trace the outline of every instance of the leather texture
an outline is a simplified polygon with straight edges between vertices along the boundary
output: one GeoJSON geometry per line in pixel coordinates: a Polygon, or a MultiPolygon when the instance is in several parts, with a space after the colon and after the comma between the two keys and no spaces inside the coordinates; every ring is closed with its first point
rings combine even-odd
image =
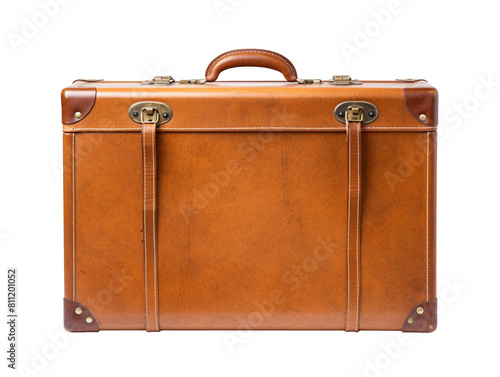
{"type": "MultiPolygon", "coordinates": [[[[421,304],[436,300],[436,278],[435,245],[437,117],[428,115],[437,113],[437,91],[423,80],[410,81],[363,81],[362,85],[340,87],[325,83],[305,85],[289,82],[219,82],[196,85],[143,86],[140,82],[79,82],[63,90],[64,201],[65,231],[65,299],[85,306],[101,330],[139,330],[194,329],[407,330],[407,316],[421,304]],[[128,115],[129,106],[142,101],[159,101],[171,106],[173,113],[171,121],[158,126],[136,123],[128,115]],[[343,101],[367,101],[376,105],[380,115],[372,124],[342,123],[334,118],[334,108],[343,101]],[[91,91],[97,93],[91,111],[75,125],[70,122],[67,102],[85,101],[91,91]],[[420,112],[428,114],[425,124],[414,115],[420,112]]],[[[411,330],[427,332],[433,322],[420,317],[411,330]]],[[[67,327],[69,331],[86,331],[84,327],[67,327]]]]}
{"type": "Polygon", "coordinates": [[[145,269],[145,291],[146,313],[146,331],[160,331],[159,319],[158,298],[157,243],[157,169],[156,162],[157,158],[156,153],[156,123],[151,124],[142,124],[143,176],[142,174],[143,186],[143,226],[142,230],[143,236],[144,257],[145,269]]]}
{"type": "Polygon", "coordinates": [[[359,331],[359,325],[360,278],[360,236],[361,204],[361,163],[362,159],[361,152],[361,122],[347,122],[346,126],[347,138],[348,169],[347,180],[348,185],[347,196],[347,239],[346,243],[347,257],[347,298],[346,331],[359,331]]]}
{"type": "Polygon", "coordinates": [[[281,72],[287,81],[291,81],[293,82],[297,80],[297,72],[292,62],[282,55],[272,51],[257,49],[241,49],[229,51],[218,56],[208,65],[205,76],[207,82],[212,82],[216,80],[221,72],[231,68],[248,66],[253,67],[260,67],[272,69],[281,72]]]}

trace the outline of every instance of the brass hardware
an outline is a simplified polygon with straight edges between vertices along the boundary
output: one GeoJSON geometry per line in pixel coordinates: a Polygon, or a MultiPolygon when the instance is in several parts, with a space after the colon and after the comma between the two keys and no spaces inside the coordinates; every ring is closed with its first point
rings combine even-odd
{"type": "Polygon", "coordinates": [[[156,76],[150,81],[145,81],[140,84],[145,85],[170,85],[174,83],[175,83],[175,79],[171,76],[156,76]]]}
{"type": "Polygon", "coordinates": [[[425,121],[427,118],[428,117],[424,114],[420,114],[419,118],[421,121],[425,121]]]}
{"type": "Polygon", "coordinates": [[[320,79],[302,79],[298,78],[297,81],[300,84],[321,84],[322,82],[322,80],[320,79]]]}
{"type": "Polygon", "coordinates": [[[87,317],[86,320],[87,323],[90,324],[94,321],[93,320],[91,317],[87,317]]]}
{"type": "Polygon", "coordinates": [[[144,124],[157,124],[159,120],[159,113],[156,107],[143,107],[141,113],[141,123],[144,124]]]}
{"type": "Polygon", "coordinates": [[[352,121],[357,121],[363,124],[368,124],[376,120],[378,116],[378,111],[377,107],[373,104],[368,102],[363,101],[349,102],[351,101],[341,103],[335,108],[334,113],[335,118],[340,122],[345,124],[347,120],[352,121]],[[359,107],[362,111],[361,115],[359,112],[359,107]],[[349,118],[345,117],[349,116],[349,118]]]}
{"type": "Polygon", "coordinates": [[[414,323],[414,319],[411,317],[409,317],[407,321],[409,324],[413,324],[414,323]]]}
{"type": "Polygon", "coordinates": [[[424,313],[424,309],[422,307],[418,307],[416,310],[417,314],[421,315],[422,314],[424,313]]]}
{"type": "Polygon", "coordinates": [[[77,315],[81,315],[83,311],[82,308],[78,307],[76,309],[75,307],[75,312],[77,315]]]}
{"type": "Polygon", "coordinates": [[[170,121],[173,115],[172,109],[167,105],[163,103],[159,102],[139,102],[134,104],[129,108],[128,113],[129,117],[135,122],[140,124],[145,123],[155,123],[159,125],[166,123],[170,121]]]}
{"type": "Polygon", "coordinates": [[[362,122],[363,120],[363,107],[355,105],[353,105],[348,107],[345,114],[345,118],[346,122],[362,122]]]}
{"type": "Polygon", "coordinates": [[[73,81],[73,84],[77,82],[84,82],[84,84],[89,83],[104,81],[104,79],[78,79],[73,81]]]}
{"type": "Polygon", "coordinates": [[[206,79],[192,79],[188,80],[179,80],[180,84],[204,84],[206,83],[206,79]]]}
{"type": "Polygon", "coordinates": [[[75,112],[74,116],[75,116],[76,119],[80,119],[82,117],[82,113],[80,112],[75,112]]]}
{"type": "Polygon", "coordinates": [[[363,83],[361,82],[356,80],[352,80],[350,76],[348,75],[334,75],[330,81],[329,80],[329,84],[336,85],[360,85],[363,83]]]}

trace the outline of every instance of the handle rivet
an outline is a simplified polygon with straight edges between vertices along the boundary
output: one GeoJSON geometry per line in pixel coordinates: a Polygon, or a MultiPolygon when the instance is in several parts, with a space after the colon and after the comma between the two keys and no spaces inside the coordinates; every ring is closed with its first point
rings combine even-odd
{"type": "Polygon", "coordinates": [[[424,313],[424,309],[422,307],[418,307],[416,310],[417,314],[421,315],[422,314],[424,313]]]}
{"type": "Polygon", "coordinates": [[[425,121],[427,118],[428,117],[424,114],[420,114],[419,118],[421,121],[425,121]]]}
{"type": "Polygon", "coordinates": [[[375,116],[375,112],[373,111],[369,111],[368,113],[369,117],[371,117],[375,116]]]}
{"type": "Polygon", "coordinates": [[[139,116],[139,112],[138,111],[134,111],[133,114],[134,117],[138,117],[139,116]]]}
{"type": "Polygon", "coordinates": [[[82,308],[78,307],[75,309],[75,313],[78,315],[81,315],[83,311],[82,308]]]}
{"type": "Polygon", "coordinates": [[[169,114],[166,112],[162,114],[164,116],[162,117],[166,119],[167,117],[168,119],[169,114]]]}
{"type": "Polygon", "coordinates": [[[90,324],[94,321],[93,320],[91,317],[87,317],[86,320],[87,323],[90,324]]]}
{"type": "Polygon", "coordinates": [[[410,318],[409,317],[407,321],[409,324],[413,324],[414,323],[414,319],[411,317],[410,318]]]}
{"type": "Polygon", "coordinates": [[[345,115],[346,114],[342,111],[341,111],[338,113],[339,117],[343,118],[345,115]]]}
{"type": "Polygon", "coordinates": [[[74,116],[75,116],[76,119],[80,119],[82,117],[82,113],[80,112],[75,112],[74,116]]]}

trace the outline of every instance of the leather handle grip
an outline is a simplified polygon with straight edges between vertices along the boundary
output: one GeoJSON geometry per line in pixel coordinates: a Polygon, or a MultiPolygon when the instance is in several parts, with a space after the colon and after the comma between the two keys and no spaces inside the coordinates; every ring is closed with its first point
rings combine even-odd
{"type": "Polygon", "coordinates": [[[266,50],[254,49],[242,49],[229,51],[218,56],[208,65],[205,76],[207,82],[214,82],[222,71],[232,68],[239,67],[260,67],[272,69],[281,72],[287,81],[297,81],[297,71],[289,59],[275,52],[266,50]]]}

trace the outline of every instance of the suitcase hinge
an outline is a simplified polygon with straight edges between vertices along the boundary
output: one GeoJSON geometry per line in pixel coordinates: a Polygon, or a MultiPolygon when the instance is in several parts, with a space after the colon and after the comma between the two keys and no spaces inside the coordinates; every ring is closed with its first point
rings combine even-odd
{"type": "Polygon", "coordinates": [[[350,76],[348,75],[334,75],[330,81],[329,80],[329,84],[336,85],[360,85],[363,83],[361,82],[356,80],[352,80],[350,76]]]}
{"type": "Polygon", "coordinates": [[[174,83],[175,83],[175,79],[171,76],[156,76],[150,81],[145,81],[140,84],[145,85],[170,85],[174,83]]]}

